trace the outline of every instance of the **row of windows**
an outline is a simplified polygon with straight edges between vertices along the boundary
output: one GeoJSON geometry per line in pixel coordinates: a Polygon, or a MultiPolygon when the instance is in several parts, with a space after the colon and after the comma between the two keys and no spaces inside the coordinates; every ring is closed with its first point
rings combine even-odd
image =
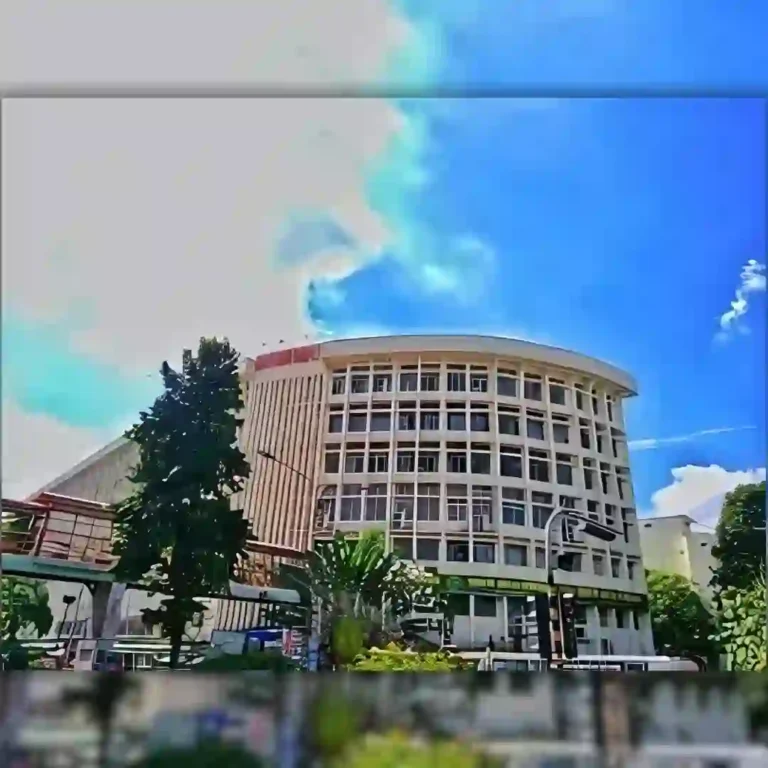
{"type": "Polygon", "coordinates": [[[582,458],[569,454],[555,452],[554,457],[547,451],[508,445],[503,445],[496,449],[485,443],[447,443],[445,452],[439,443],[421,443],[417,451],[413,444],[399,444],[392,456],[388,445],[371,443],[367,450],[363,444],[348,443],[344,447],[342,462],[342,447],[338,444],[326,445],[324,456],[324,473],[337,475],[343,470],[344,475],[369,473],[386,474],[391,468],[398,473],[440,473],[484,475],[496,474],[500,476],[568,486],[583,484],[584,490],[596,490],[600,488],[605,495],[616,495],[622,500],[631,498],[630,472],[626,468],[595,461],[587,457],[582,458]]]}
{"type": "MultiPolygon", "coordinates": [[[[396,483],[390,498],[385,482],[364,486],[356,484],[326,487],[318,505],[324,523],[343,522],[383,522],[387,521],[388,499],[392,499],[392,528],[412,525],[413,521],[467,523],[471,515],[474,531],[492,530],[495,519],[500,519],[502,524],[543,529],[555,506],[554,494],[535,491],[529,493],[523,488],[501,488],[501,494],[493,486],[469,486],[461,484],[446,484],[444,495],[438,483],[396,483]]],[[[630,529],[636,522],[634,508],[560,495],[557,506],[573,510],[622,533],[625,541],[629,541],[630,529]]]]}
{"type": "MultiPolygon", "coordinates": [[[[500,434],[545,441],[550,439],[557,444],[577,444],[586,450],[592,450],[626,460],[626,446],[624,433],[599,423],[591,424],[587,419],[579,419],[577,426],[566,414],[552,414],[551,421],[544,412],[529,409],[521,411],[519,407],[498,405],[493,410],[485,403],[447,402],[443,408],[440,402],[403,402],[397,404],[394,425],[397,431],[426,431],[491,432],[493,427],[500,434]]],[[[370,413],[365,404],[358,408],[353,403],[345,414],[343,406],[331,406],[328,418],[328,433],[343,434],[345,425],[347,433],[390,432],[394,423],[391,403],[374,403],[370,413]]]]}
{"type": "MultiPolygon", "coordinates": [[[[449,365],[446,373],[442,374],[438,366],[422,366],[420,372],[417,366],[402,366],[397,376],[391,372],[364,372],[352,370],[348,372],[336,372],[331,376],[331,395],[343,395],[348,391],[353,395],[392,393],[396,383],[398,393],[419,392],[456,392],[489,393],[489,375],[483,366],[457,366],[449,365]]],[[[595,416],[606,416],[611,422],[615,418],[613,398],[594,389],[588,392],[583,386],[576,385],[572,388],[563,381],[550,378],[545,382],[541,375],[525,374],[521,377],[516,371],[501,369],[495,377],[495,393],[501,397],[522,398],[530,401],[543,402],[545,393],[550,404],[569,407],[573,404],[578,410],[591,413],[595,416]]]]}

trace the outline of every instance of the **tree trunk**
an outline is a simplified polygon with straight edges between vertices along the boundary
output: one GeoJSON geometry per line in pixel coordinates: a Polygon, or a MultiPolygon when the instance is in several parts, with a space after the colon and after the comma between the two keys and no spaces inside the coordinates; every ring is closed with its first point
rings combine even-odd
{"type": "Polygon", "coordinates": [[[177,668],[180,656],[183,636],[183,627],[179,628],[173,627],[170,633],[170,641],[171,645],[170,658],[170,663],[169,665],[172,670],[177,668]]]}
{"type": "Polygon", "coordinates": [[[111,731],[111,723],[108,722],[101,725],[99,732],[98,754],[97,761],[99,768],[108,768],[109,762],[109,751],[111,731]]]}

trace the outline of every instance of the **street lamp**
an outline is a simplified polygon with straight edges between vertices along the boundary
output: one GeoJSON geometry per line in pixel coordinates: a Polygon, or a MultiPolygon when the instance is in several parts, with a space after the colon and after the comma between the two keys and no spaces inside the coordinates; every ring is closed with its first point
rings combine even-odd
{"type": "Polygon", "coordinates": [[[547,520],[545,527],[545,567],[547,578],[548,595],[549,599],[551,644],[553,651],[555,647],[555,640],[552,628],[552,600],[556,597],[556,607],[557,619],[560,626],[561,642],[564,643],[562,620],[562,611],[559,596],[555,593],[554,571],[551,554],[551,536],[554,523],[559,517],[576,521],[576,531],[589,535],[606,542],[614,541],[617,535],[614,530],[598,523],[572,510],[557,506],[552,512],[547,520]]]}

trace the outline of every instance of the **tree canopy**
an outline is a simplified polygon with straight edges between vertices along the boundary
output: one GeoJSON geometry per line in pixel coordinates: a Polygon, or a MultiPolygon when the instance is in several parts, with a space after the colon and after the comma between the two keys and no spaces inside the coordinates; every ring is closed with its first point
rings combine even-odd
{"type": "Polygon", "coordinates": [[[251,468],[237,445],[242,403],[237,354],[228,341],[201,339],[197,355],[184,351],[182,371],[173,370],[166,361],[161,368],[164,390],[153,405],[125,435],[139,446],[139,462],[131,477],[134,493],[117,507],[115,552],[120,558],[116,574],[123,581],[141,584],[150,592],[166,595],[158,610],[144,610],[147,621],[161,625],[171,644],[171,667],[176,666],[186,625],[196,613],[205,612],[206,606],[195,598],[225,592],[238,558],[242,556],[249,527],[240,510],[232,509],[231,496],[241,490],[251,468]]]}
{"type": "Polygon", "coordinates": [[[693,654],[709,659],[717,655],[717,645],[710,637],[714,631],[714,621],[691,582],[682,575],[657,571],[647,571],[647,581],[649,602],[654,640],[657,649],[671,655],[682,655],[693,654]]]}
{"type": "Polygon", "coordinates": [[[743,590],[734,587],[721,591],[717,621],[717,638],[728,658],[729,670],[750,671],[768,671],[768,631],[765,578],[761,576],[754,581],[749,589],[743,590]]]}
{"type": "Polygon", "coordinates": [[[765,570],[766,544],[766,485],[764,481],[760,483],[741,485],[727,495],[716,530],[716,543],[711,553],[718,561],[711,583],[717,593],[730,588],[749,590],[755,581],[765,570]]]}

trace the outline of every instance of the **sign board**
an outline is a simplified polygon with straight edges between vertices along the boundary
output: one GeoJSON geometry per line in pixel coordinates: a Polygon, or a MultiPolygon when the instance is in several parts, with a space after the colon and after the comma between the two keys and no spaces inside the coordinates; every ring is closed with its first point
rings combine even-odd
{"type": "MultiPolygon", "coordinates": [[[[509,579],[441,575],[433,573],[429,575],[435,583],[440,585],[440,590],[445,593],[484,593],[525,595],[546,594],[548,590],[546,583],[509,579]]],[[[642,607],[647,606],[647,595],[587,587],[561,585],[559,591],[572,593],[580,601],[595,601],[642,607]]]]}

